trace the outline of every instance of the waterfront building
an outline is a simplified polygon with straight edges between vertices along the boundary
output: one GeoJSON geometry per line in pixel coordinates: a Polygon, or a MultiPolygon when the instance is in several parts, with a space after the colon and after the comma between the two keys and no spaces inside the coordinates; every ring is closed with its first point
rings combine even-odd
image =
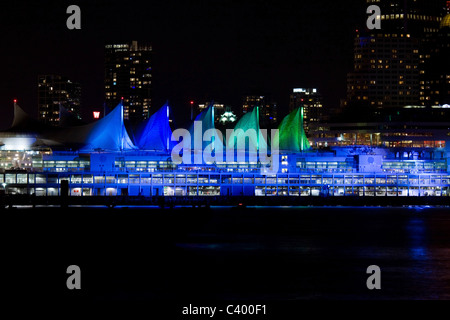
{"type": "MultiPolygon", "coordinates": [[[[436,148],[442,150],[447,147],[450,123],[446,122],[406,122],[395,121],[391,122],[362,122],[354,123],[350,122],[334,123],[325,123],[315,124],[312,129],[312,133],[309,139],[314,147],[349,146],[363,146],[375,147],[417,149],[422,151],[436,148]]],[[[433,109],[433,111],[439,111],[442,109],[433,109]]],[[[448,110],[447,106],[444,110],[448,110]]]]}
{"type": "MultiPolygon", "coordinates": [[[[123,105],[119,104],[109,115],[89,125],[67,128],[48,128],[36,122],[34,131],[19,131],[25,122],[29,123],[29,117],[16,103],[13,124],[10,129],[0,133],[0,189],[6,194],[33,194],[37,196],[61,196],[63,180],[68,182],[70,196],[185,196],[278,196],[282,197],[341,196],[388,197],[411,196],[450,196],[450,180],[449,151],[443,146],[412,146],[408,147],[364,146],[359,145],[330,147],[326,149],[306,148],[307,140],[301,125],[301,109],[296,109],[283,120],[279,127],[280,131],[279,142],[281,147],[275,161],[280,161],[277,172],[267,172],[268,164],[263,162],[260,156],[253,160],[238,161],[235,157],[232,161],[217,159],[212,162],[175,163],[170,155],[173,148],[166,139],[171,133],[166,105],[157,111],[131,138],[123,124],[123,105]]],[[[236,129],[258,129],[259,108],[255,108],[236,124],[236,129]]],[[[205,122],[202,133],[214,127],[212,106],[196,118],[205,122]]],[[[216,140],[217,144],[227,142],[216,140]]]]}

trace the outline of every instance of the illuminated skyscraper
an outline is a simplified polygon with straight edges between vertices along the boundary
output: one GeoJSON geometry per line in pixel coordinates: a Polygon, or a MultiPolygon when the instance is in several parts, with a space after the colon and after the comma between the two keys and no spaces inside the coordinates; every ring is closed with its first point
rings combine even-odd
{"type": "Polygon", "coordinates": [[[379,6],[381,10],[381,30],[357,30],[354,45],[354,70],[348,74],[347,85],[347,98],[344,105],[349,105],[366,110],[385,110],[414,105],[419,105],[421,92],[420,77],[426,73],[423,61],[424,40],[438,32],[440,24],[446,12],[445,1],[441,0],[430,1],[426,0],[366,0],[368,5],[374,4],[379,6]]]}
{"type": "MultiPolygon", "coordinates": [[[[420,105],[434,108],[450,104],[450,65],[449,61],[450,53],[450,14],[442,20],[439,32],[433,34],[425,38],[423,44],[423,49],[420,56],[423,71],[420,76],[420,105]]],[[[449,5],[450,8],[450,0],[449,5]]]]}
{"type": "Polygon", "coordinates": [[[347,102],[358,105],[362,107],[387,108],[403,107],[409,105],[416,105],[419,100],[419,75],[420,71],[419,66],[419,48],[420,40],[413,38],[408,34],[389,34],[363,35],[358,33],[355,39],[354,46],[354,71],[348,74],[347,97],[347,102]]]}
{"type": "Polygon", "coordinates": [[[80,111],[81,91],[80,84],[72,81],[59,75],[38,75],[38,118],[43,122],[52,125],[58,125],[60,118],[60,107],[62,107],[73,114],[76,118],[81,119],[80,111]]]}
{"type": "MultiPolygon", "coordinates": [[[[384,33],[407,33],[414,37],[433,32],[438,32],[440,23],[445,14],[446,2],[445,0],[366,0],[368,6],[373,4],[379,6],[381,10],[381,29],[377,32],[384,33]]],[[[378,31],[373,29],[372,32],[376,32],[378,31]]]]}
{"type": "Polygon", "coordinates": [[[129,43],[106,44],[105,49],[105,99],[107,107],[110,109],[114,108],[123,98],[124,112],[124,118],[135,122],[139,122],[148,118],[151,106],[151,97],[152,75],[151,61],[152,47],[147,44],[139,44],[136,40],[129,43]]]}
{"type": "Polygon", "coordinates": [[[323,98],[316,88],[295,88],[291,94],[290,97],[289,111],[292,112],[298,108],[303,106],[303,124],[305,132],[309,132],[309,127],[310,123],[315,123],[319,122],[323,120],[323,98]]]}

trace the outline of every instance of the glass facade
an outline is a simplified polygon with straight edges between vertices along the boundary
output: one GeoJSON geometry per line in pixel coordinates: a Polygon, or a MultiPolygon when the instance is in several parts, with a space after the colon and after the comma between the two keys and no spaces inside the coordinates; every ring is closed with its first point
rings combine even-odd
{"type": "Polygon", "coordinates": [[[243,195],[270,196],[346,196],[350,195],[369,196],[446,196],[450,195],[450,174],[401,174],[395,175],[373,174],[282,174],[263,177],[257,174],[199,174],[195,175],[183,173],[133,174],[84,174],[62,175],[46,173],[38,174],[22,173],[0,173],[0,181],[9,194],[31,194],[51,196],[60,195],[60,181],[67,180],[71,189],[71,195],[87,196],[96,195],[129,195],[140,195],[193,196],[241,195],[242,189],[246,190],[243,195]],[[134,185],[142,191],[131,192],[134,185]]]}

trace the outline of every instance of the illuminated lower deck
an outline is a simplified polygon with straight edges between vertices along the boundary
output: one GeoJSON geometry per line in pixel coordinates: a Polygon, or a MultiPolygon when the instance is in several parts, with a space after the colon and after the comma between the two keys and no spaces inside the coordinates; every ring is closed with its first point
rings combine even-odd
{"type": "Polygon", "coordinates": [[[61,195],[61,185],[65,179],[68,183],[70,196],[289,196],[293,197],[304,196],[437,196],[450,196],[450,174],[372,174],[368,173],[336,174],[300,174],[296,173],[292,174],[262,175],[258,173],[229,173],[187,172],[183,171],[143,173],[91,172],[75,173],[61,172],[63,173],[47,172],[35,173],[16,171],[0,173],[0,181],[2,193],[11,194],[26,194],[40,196],[56,196],[61,195]]]}

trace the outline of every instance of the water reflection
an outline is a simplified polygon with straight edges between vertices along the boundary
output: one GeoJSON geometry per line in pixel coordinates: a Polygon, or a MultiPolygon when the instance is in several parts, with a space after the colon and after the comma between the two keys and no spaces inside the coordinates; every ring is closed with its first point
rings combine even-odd
{"type": "MultiPolygon", "coordinates": [[[[444,299],[450,297],[450,236],[450,218],[447,211],[436,208],[341,208],[278,208],[277,212],[270,208],[252,208],[240,211],[224,212],[220,209],[214,209],[212,218],[204,228],[188,235],[175,244],[188,260],[207,259],[208,263],[215,263],[217,270],[228,269],[239,264],[233,276],[242,279],[253,279],[260,276],[266,280],[258,295],[271,295],[275,297],[293,297],[297,299],[307,299],[316,294],[323,298],[354,299],[444,299]],[[382,290],[378,292],[368,291],[365,285],[367,267],[374,264],[380,266],[382,273],[382,290]],[[264,267],[271,261],[277,261],[278,265],[268,271],[264,267]],[[253,275],[254,270],[261,270],[260,274],[253,275]]],[[[233,280],[217,280],[225,287],[233,280]]],[[[241,294],[247,289],[239,286],[241,294]]]]}
{"type": "Polygon", "coordinates": [[[406,223],[406,233],[408,241],[408,247],[410,259],[410,263],[406,271],[409,275],[405,278],[409,280],[409,285],[410,291],[420,299],[437,299],[442,298],[442,287],[439,281],[439,276],[436,267],[436,258],[433,253],[435,249],[430,242],[431,232],[429,229],[429,219],[431,219],[433,212],[429,211],[429,208],[416,208],[413,214],[406,223]]]}
{"type": "Polygon", "coordinates": [[[412,259],[417,260],[428,260],[429,258],[427,249],[423,247],[411,247],[410,250],[412,259]]]}
{"type": "Polygon", "coordinates": [[[424,261],[429,260],[429,251],[427,247],[427,233],[425,219],[424,217],[411,217],[407,222],[406,229],[409,242],[409,247],[410,255],[413,260],[420,261],[424,261]]]}

